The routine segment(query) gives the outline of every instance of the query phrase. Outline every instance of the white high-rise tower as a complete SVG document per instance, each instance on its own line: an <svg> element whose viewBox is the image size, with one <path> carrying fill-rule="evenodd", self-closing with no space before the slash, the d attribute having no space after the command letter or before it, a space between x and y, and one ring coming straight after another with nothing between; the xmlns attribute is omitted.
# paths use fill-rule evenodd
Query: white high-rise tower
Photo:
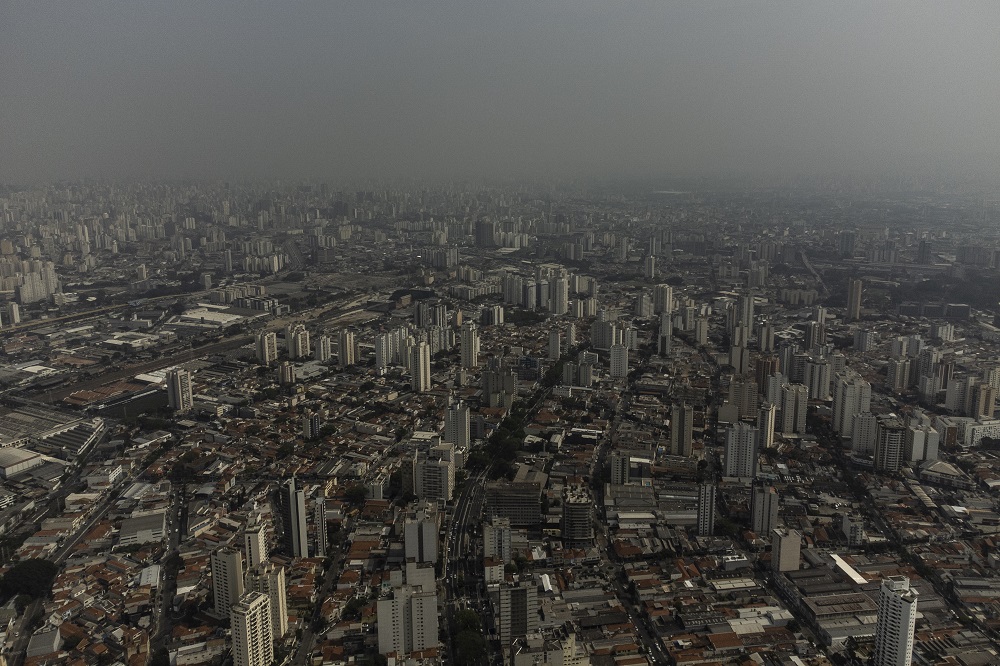
<svg viewBox="0 0 1000 666"><path fill-rule="evenodd" d="M883 580L879 594L878 610L875 639L875 649L871 664L875 666L910 666L914 643L914 633L917 614L917 591L910 587L910 580L905 576L890 576Z"/></svg>

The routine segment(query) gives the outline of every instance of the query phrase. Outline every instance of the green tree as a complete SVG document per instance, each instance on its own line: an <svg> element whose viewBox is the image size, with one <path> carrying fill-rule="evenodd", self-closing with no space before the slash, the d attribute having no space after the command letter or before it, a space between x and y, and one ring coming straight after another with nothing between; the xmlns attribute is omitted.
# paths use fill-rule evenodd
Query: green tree
<svg viewBox="0 0 1000 666"><path fill-rule="evenodd" d="M39 598L48 594L51 589L52 582L59 570L58 565L50 561L43 559L32 558L16 563L0 580L0 593L6 596L21 595L27 595L33 598Z"/></svg>
<svg viewBox="0 0 1000 666"><path fill-rule="evenodd" d="M362 505L367 497L367 489L362 484L354 484L345 489L344 493L346 501L350 504L356 506Z"/></svg>
<svg viewBox="0 0 1000 666"><path fill-rule="evenodd" d="M459 633L454 639L455 655L455 662L460 666L471 666L485 663L487 654L487 646L485 638L479 630L466 630Z"/></svg>
<svg viewBox="0 0 1000 666"><path fill-rule="evenodd" d="M467 631L465 630L481 632L481 620L479 615L474 611L466 609L457 612L455 618L455 625L458 632Z"/></svg>

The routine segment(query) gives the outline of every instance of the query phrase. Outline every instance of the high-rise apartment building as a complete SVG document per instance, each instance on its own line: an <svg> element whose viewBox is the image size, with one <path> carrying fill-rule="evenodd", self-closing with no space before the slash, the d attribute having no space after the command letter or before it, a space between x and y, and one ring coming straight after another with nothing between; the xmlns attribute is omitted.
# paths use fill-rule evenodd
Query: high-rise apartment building
<svg viewBox="0 0 1000 666"><path fill-rule="evenodd" d="M889 576L883 580L879 593L874 652L870 663L874 666L909 666L912 662L912 655L914 643L914 633L918 609L917 593L906 576Z"/></svg>
<svg viewBox="0 0 1000 666"><path fill-rule="evenodd" d="M273 637L269 595L259 592L249 592L232 606L230 617L232 629L232 653L234 666L270 666L274 660Z"/></svg>
<svg viewBox="0 0 1000 666"><path fill-rule="evenodd" d="M629 352L628 348L620 344L611 345L610 352L610 376L613 378L625 378L628 374Z"/></svg>
<svg viewBox="0 0 1000 666"><path fill-rule="evenodd" d="M243 535L244 554L246 563L249 568L256 567L268 559L269 551L268 552L266 532L262 523L257 522L244 528Z"/></svg>
<svg viewBox="0 0 1000 666"><path fill-rule="evenodd" d="M513 640L537 631L539 622L537 592L536 586L529 582L524 581L516 583L502 585L499 590L499 611L496 615L501 644L505 647L509 646Z"/></svg>
<svg viewBox="0 0 1000 666"><path fill-rule="evenodd" d="M843 437L852 437L854 420L855 415L871 411L871 385L860 376L856 371L848 370L847 372L838 374L835 381L835 388L833 396L833 419L831 426L834 432L838 433Z"/></svg>
<svg viewBox="0 0 1000 666"><path fill-rule="evenodd" d="M356 362L356 346L355 333L347 329L340 329L338 336L338 367L343 368L353 366Z"/></svg>
<svg viewBox="0 0 1000 666"><path fill-rule="evenodd" d="M771 560L773 570L778 572L798 571L800 564L801 542L801 535L797 530L775 528L770 532L772 549Z"/></svg>
<svg viewBox="0 0 1000 666"><path fill-rule="evenodd" d="M858 321L861 317L861 311L863 284L861 280L857 279L850 279L848 283L848 302L846 316L846 321Z"/></svg>
<svg viewBox="0 0 1000 666"><path fill-rule="evenodd" d="M671 424L670 431L671 453L673 455L689 457L692 453L693 431L693 407L684 403L672 405L671 414Z"/></svg>
<svg viewBox="0 0 1000 666"><path fill-rule="evenodd" d="M304 490L298 487L294 477L284 483L280 490L279 500L284 538L283 541L286 554L291 557L308 557L308 534L305 495Z"/></svg>
<svg viewBox="0 0 1000 666"><path fill-rule="evenodd" d="M754 485L752 493L751 512L751 522L753 531L758 535L762 536L769 535L777 525L779 512L780 500L778 493L773 486Z"/></svg>
<svg viewBox="0 0 1000 666"><path fill-rule="evenodd" d="M231 548L220 548L213 552L210 559L210 565L212 576L213 599L214 603L213 610L215 616L219 618L228 618L232 607L240 600L244 592L244 582L243 559L240 552Z"/></svg>
<svg viewBox="0 0 1000 666"><path fill-rule="evenodd" d="M430 351L426 342L420 341L412 348L410 361L411 387L414 392L426 392L430 390L431 384L430 359Z"/></svg>
<svg viewBox="0 0 1000 666"><path fill-rule="evenodd" d="M483 554L485 558L496 558L508 563L513 558L512 541L512 533L510 520L506 518L494 517L483 524L483 533L484 547Z"/></svg>
<svg viewBox="0 0 1000 666"><path fill-rule="evenodd" d="M269 365L277 361L278 356L277 339L275 332L262 332L257 335L256 342L256 358L262 364Z"/></svg>
<svg viewBox="0 0 1000 666"><path fill-rule="evenodd" d="M393 589L390 596L379 599L377 603L377 615L378 649L380 654L387 655L393 653L399 656L408 655L413 652L426 650L438 646L438 618L437 595L435 590L406 584Z"/></svg>
<svg viewBox="0 0 1000 666"><path fill-rule="evenodd" d="M263 593L268 596L272 638L280 638L288 632L288 612L286 590L286 580L284 567L276 565L270 562L265 562L249 569L247 577L247 587L248 591Z"/></svg>
<svg viewBox="0 0 1000 666"><path fill-rule="evenodd" d="M468 369L477 368L479 365L480 343L480 338L477 326L474 322L467 322L462 325L460 341L460 353L461 367Z"/></svg>
<svg viewBox="0 0 1000 666"><path fill-rule="evenodd" d="M697 520L697 530L699 536L710 536L714 534L715 511L716 487L714 483L701 483L698 489Z"/></svg>
<svg viewBox="0 0 1000 666"><path fill-rule="evenodd" d="M427 562L436 563L438 559L438 515L437 504L430 502L420 502L404 517L403 530L404 556L408 560L412 559L419 563Z"/></svg>
<svg viewBox="0 0 1000 666"><path fill-rule="evenodd" d="M896 417L879 418L877 429L874 454L874 465L876 471L891 473L899 472L903 464L907 429Z"/></svg>
<svg viewBox="0 0 1000 666"><path fill-rule="evenodd" d="M750 478L756 477L757 472L759 437L758 429L746 423L740 422L729 427L726 434L725 457L725 476L729 477Z"/></svg>
<svg viewBox="0 0 1000 666"><path fill-rule="evenodd" d="M332 348L330 336L320 335L316 341L313 357L315 361L325 363L329 361L332 356Z"/></svg>
<svg viewBox="0 0 1000 666"><path fill-rule="evenodd" d="M765 402L759 406L756 425L760 435L760 448L763 450L773 446L776 421L776 409L775 405Z"/></svg>
<svg viewBox="0 0 1000 666"><path fill-rule="evenodd" d="M462 402L458 402L449 406L445 415L445 425L443 441L454 444L456 449L468 448L471 441L471 431L470 412L469 407Z"/></svg>
<svg viewBox="0 0 1000 666"><path fill-rule="evenodd" d="M168 403L170 408L178 412L186 412L193 408L193 395L191 373L184 369L172 369L166 373L166 382L168 398Z"/></svg>
<svg viewBox="0 0 1000 666"><path fill-rule="evenodd" d="M781 392L781 424L783 433L805 433L809 392L807 387L801 384L789 384L782 387Z"/></svg>

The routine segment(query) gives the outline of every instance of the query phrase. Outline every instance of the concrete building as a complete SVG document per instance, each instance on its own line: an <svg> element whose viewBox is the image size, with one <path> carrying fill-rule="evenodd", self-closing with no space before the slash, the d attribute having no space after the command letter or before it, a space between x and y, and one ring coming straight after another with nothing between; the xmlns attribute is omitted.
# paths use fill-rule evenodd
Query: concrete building
<svg viewBox="0 0 1000 666"><path fill-rule="evenodd" d="M233 605L229 616L232 628L233 662L234 666L271 666L274 658L270 603L268 595L258 592L249 592Z"/></svg>
<svg viewBox="0 0 1000 666"><path fill-rule="evenodd" d="M862 281L857 279L850 279L848 283L848 303L845 315L846 321L858 321L861 317L861 311L863 287Z"/></svg>
<svg viewBox="0 0 1000 666"><path fill-rule="evenodd" d="M693 407L684 403L673 405L671 409L670 439L671 447L671 455L689 457L692 453L693 431Z"/></svg>
<svg viewBox="0 0 1000 666"><path fill-rule="evenodd" d="M421 651L436 647L438 643L438 619L437 594L433 589L425 591L422 586L403 585L393 589L389 597L379 599L377 603L378 652L384 655L394 654L401 657L416 651Z"/></svg>
<svg viewBox="0 0 1000 666"><path fill-rule="evenodd" d="M421 502L414 505L412 511L408 512L404 518L403 527L404 556L408 560L413 560L419 563L427 562L434 563L438 562L438 544L439 516L436 504L429 502Z"/></svg>
<svg viewBox="0 0 1000 666"><path fill-rule="evenodd" d="M267 547L266 534L264 526L261 522L252 525L248 525L243 532L244 555L247 566L251 568L256 567L268 559L269 552Z"/></svg>
<svg viewBox="0 0 1000 666"><path fill-rule="evenodd" d="M276 639L283 637L288 632L288 613L286 593L286 580L284 568L269 562L264 562L253 567L248 571L247 580L247 587L248 591L263 593L268 596L272 637Z"/></svg>
<svg viewBox="0 0 1000 666"><path fill-rule="evenodd" d="M256 357L259 362L264 365L269 365L277 361L278 356L277 337L275 333L271 332L262 332L257 335L256 342Z"/></svg>
<svg viewBox="0 0 1000 666"><path fill-rule="evenodd" d="M912 662L912 655L914 643L914 633L918 610L917 591L910 587L910 580L905 576L889 576L883 580L879 592L874 654L870 663L874 666L909 666Z"/></svg>
<svg viewBox="0 0 1000 666"><path fill-rule="evenodd" d="M538 609L537 590L535 585L527 580L515 583L500 585L498 599L499 611L496 615L501 645L506 650L514 640L538 631Z"/></svg>
<svg viewBox="0 0 1000 666"><path fill-rule="evenodd" d="M751 522L753 531L758 535L763 536L770 534L774 528L778 526L778 519L780 504L780 499L776 489L772 486L755 485L752 492L751 513Z"/></svg>
<svg viewBox="0 0 1000 666"><path fill-rule="evenodd" d="M860 376L856 371L848 370L847 372L838 374L835 381L835 388L833 396L833 420L831 426L833 431L849 439L853 433L854 418L856 414L871 412L871 385Z"/></svg>
<svg viewBox="0 0 1000 666"><path fill-rule="evenodd" d="M615 379L625 378L628 374L629 356L629 352L628 348L621 344L615 344L610 347L609 355L610 359L610 376Z"/></svg>
<svg viewBox="0 0 1000 666"><path fill-rule="evenodd" d="M283 531L285 553L291 557L308 557L308 537L307 518L304 491L297 486L296 478L292 478L285 482L280 489L279 502Z"/></svg>
<svg viewBox="0 0 1000 666"><path fill-rule="evenodd" d="M772 548L771 557L772 569L777 572L797 571L800 567L801 534L797 531L776 528L771 531L771 542Z"/></svg>
<svg viewBox="0 0 1000 666"><path fill-rule="evenodd" d="M414 392L426 392L430 390L431 384L430 359L430 351L427 343L421 340L413 348L410 355L410 363L411 387Z"/></svg>
<svg viewBox="0 0 1000 666"><path fill-rule="evenodd" d="M460 355L461 367L467 369L477 368L479 366L480 342L480 336L475 322L467 322L462 325L460 341Z"/></svg>
<svg viewBox="0 0 1000 666"><path fill-rule="evenodd" d="M483 524L484 558L495 558L508 563L513 558L512 543L512 533L510 520L506 518L495 517Z"/></svg>
<svg viewBox="0 0 1000 666"><path fill-rule="evenodd" d="M214 615L219 618L229 618L232 607L244 596L244 582L243 559L241 553L234 549L225 547L216 550L211 554L210 564L212 576L213 610Z"/></svg>
<svg viewBox="0 0 1000 666"><path fill-rule="evenodd" d="M896 417L879 418L874 453L875 457L874 462L876 471L891 473L900 472L904 458L907 429Z"/></svg>
<svg viewBox="0 0 1000 666"><path fill-rule="evenodd" d="M563 490L562 507L561 536L564 546L576 548L592 546L594 537L593 524L593 508L594 502L588 486L568 486Z"/></svg>
<svg viewBox="0 0 1000 666"><path fill-rule="evenodd" d="M338 336L338 367L343 368L352 366L356 363L357 347L354 332L348 329L340 329Z"/></svg>
<svg viewBox="0 0 1000 666"><path fill-rule="evenodd" d="M746 423L740 422L729 427L726 435L724 475L728 477L754 478L757 474L759 435L757 428Z"/></svg>
<svg viewBox="0 0 1000 666"><path fill-rule="evenodd" d="M703 483L699 485L698 494L697 517L697 528L699 536L710 536L714 534L715 509L716 495L716 488L714 483Z"/></svg>
<svg viewBox="0 0 1000 666"><path fill-rule="evenodd" d="M445 424L443 441L453 444L456 449L466 449L470 446L471 440L470 413L468 406L461 402L457 402L448 407L445 417Z"/></svg>
<svg viewBox="0 0 1000 666"><path fill-rule="evenodd" d="M166 373L166 385L168 397L168 404L170 408L177 412L186 412L193 408L193 391L192 386L191 373L184 369L172 369Z"/></svg>

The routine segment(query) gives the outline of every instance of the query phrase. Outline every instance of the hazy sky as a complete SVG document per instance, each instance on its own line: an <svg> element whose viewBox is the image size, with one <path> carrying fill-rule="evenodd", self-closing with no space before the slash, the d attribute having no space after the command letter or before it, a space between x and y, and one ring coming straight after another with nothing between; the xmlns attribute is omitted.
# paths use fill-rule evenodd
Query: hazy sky
<svg viewBox="0 0 1000 666"><path fill-rule="evenodd" d="M902 2L508 2L233 2L161 0L35 2L0 3L0 179L21 181L66 178L151 177L392 178L632 176L748 172L781 176L798 173L869 172L930 168L997 169L1000 164L1000 3Z"/></svg>

